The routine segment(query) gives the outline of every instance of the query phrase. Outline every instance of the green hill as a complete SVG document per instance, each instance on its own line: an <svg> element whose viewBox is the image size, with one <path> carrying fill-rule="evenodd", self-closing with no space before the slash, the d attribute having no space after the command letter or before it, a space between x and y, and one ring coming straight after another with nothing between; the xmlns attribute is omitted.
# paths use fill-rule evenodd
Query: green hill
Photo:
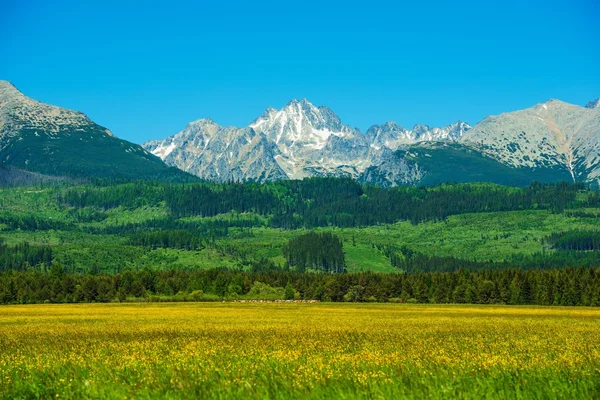
<svg viewBox="0 0 600 400"><path fill-rule="evenodd" d="M62 131L57 135L46 135L30 129L21 130L18 136L9 139L0 152L0 161L2 165L53 176L63 176L77 178L110 178L173 181L182 182L199 180L198 179L176 168L166 166L159 158L147 152L138 145L106 134L105 129L95 125L83 132L77 131Z"/></svg>

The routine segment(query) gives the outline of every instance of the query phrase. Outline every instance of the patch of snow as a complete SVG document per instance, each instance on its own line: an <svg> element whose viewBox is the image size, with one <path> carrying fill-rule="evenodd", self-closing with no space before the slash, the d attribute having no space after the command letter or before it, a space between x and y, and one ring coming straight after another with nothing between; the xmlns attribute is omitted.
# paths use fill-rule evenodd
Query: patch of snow
<svg viewBox="0 0 600 400"><path fill-rule="evenodd" d="M162 159L166 158L173 150L177 147L175 143L171 143L170 145L165 147L163 144L162 146L162 144L152 151L152 153Z"/></svg>

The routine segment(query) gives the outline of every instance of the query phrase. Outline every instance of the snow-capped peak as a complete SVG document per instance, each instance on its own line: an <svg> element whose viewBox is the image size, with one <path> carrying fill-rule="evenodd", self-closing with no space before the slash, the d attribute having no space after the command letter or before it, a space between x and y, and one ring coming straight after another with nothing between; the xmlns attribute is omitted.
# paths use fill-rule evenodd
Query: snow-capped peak
<svg viewBox="0 0 600 400"><path fill-rule="evenodd" d="M255 131L264 133L269 139L275 142L285 155L293 153L293 148L299 148L307 146L313 149L322 149L331 135L343 137L351 133L352 129L342 124L338 116L325 106L317 107L305 99L299 100L293 99L281 109L268 108L260 117L253 121L250 125Z"/></svg>

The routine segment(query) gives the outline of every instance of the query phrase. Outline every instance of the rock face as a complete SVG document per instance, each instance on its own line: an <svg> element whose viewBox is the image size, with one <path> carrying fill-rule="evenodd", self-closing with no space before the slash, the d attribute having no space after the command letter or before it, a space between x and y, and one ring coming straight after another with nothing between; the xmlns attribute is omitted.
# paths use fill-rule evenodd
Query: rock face
<svg viewBox="0 0 600 400"><path fill-rule="evenodd" d="M42 175L83 178L114 178L190 180L191 176L179 170L167 167L160 159L152 155L138 145L114 137L109 130L95 123L82 113L39 102L26 96L18 90L8 81L0 81L0 165L14 177L16 171L22 171L19 176L34 176L25 172L34 172Z"/></svg>
<svg viewBox="0 0 600 400"><path fill-rule="evenodd" d="M308 176L321 175L342 175L346 174L355 175L357 169L360 170L368 149L360 132L344 125L336 114L325 106L316 107L305 99L301 101L293 100L280 110L269 108L258 118L250 124L251 128L263 134L280 149L277 161L289 179L300 179Z"/></svg>
<svg viewBox="0 0 600 400"><path fill-rule="evenodd" d="M143 145L147 150L160 157L167 163L203 178L220 181L235 180L267 181L281 179L300 179L313 176L346 176L357 178L369 168L389 158L393 151L405 145L426 141L456 141L469 129L469 125L460 121L443 128L431 128L425 125L417 125L410 131L392 122L371 127L365 134L344 124L332 110L324 106L315 107L307 99L291 101L280 110L269 108L246 128L221 127L206 118L190 124L181 132L164 140L149 142Z"/></svg>
<svg viewBox="0 0 600 400"><path fill-rule="evenodd" d="M471 127L466 123L459 121L442 128L431 128L426 125L415 125L412 130L408 130L393 122L387 122L382 125L374 125L367 131L366 135L373 147L378 148L385 147L389 149L394 150L403 145L407 145L421 142L436 141L456 141L462 137Z"/></svg>
<svg viewBox="0 0 600 400"><path fill-rule="evenodd" d="M358 179L361 183L379 186L387 188L397 186L418 184L426 174L418 163L411 162L405 158L403 154L393 153L383 158L380 163L369 167L359 175Z"/></svg>
<svg viewBox="0 0 600 400"><path fill-rule="evenodd" d="M600 108L589 104L587 108L562 102L557 100L550 100L527 109L488 117L476 125L461 137L460 143L477 149L487 156L513 168L552 169L566 171L574 181L597 181L600 176Z"/></svg>
<svg viewBox="0 0 600 400"><path fill-rule="evenodd" d="M277 147L262 134L250 128L221 127L208 118L192 122L181 132L162 141L155 141L144 144L145 148L162 159L168 164L208 180L221 181L246 181L250 180L261 182L288 178L275 160L279 153Z"/></svg>

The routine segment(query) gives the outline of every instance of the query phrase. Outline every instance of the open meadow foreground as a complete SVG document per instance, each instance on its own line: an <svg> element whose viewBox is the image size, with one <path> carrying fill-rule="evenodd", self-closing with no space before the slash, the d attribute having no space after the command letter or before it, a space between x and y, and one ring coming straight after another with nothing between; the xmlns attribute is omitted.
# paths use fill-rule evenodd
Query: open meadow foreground
<svg viewBox="0 0 600 400"><path fill-rule="evenodd" d="M509 306L478 306L374 304L205 303L137 304L43 305L3 306L0 311L0 394L2 398L386 398L577 398L586 399L599 398L600 388L600 309Z"/></svg>

